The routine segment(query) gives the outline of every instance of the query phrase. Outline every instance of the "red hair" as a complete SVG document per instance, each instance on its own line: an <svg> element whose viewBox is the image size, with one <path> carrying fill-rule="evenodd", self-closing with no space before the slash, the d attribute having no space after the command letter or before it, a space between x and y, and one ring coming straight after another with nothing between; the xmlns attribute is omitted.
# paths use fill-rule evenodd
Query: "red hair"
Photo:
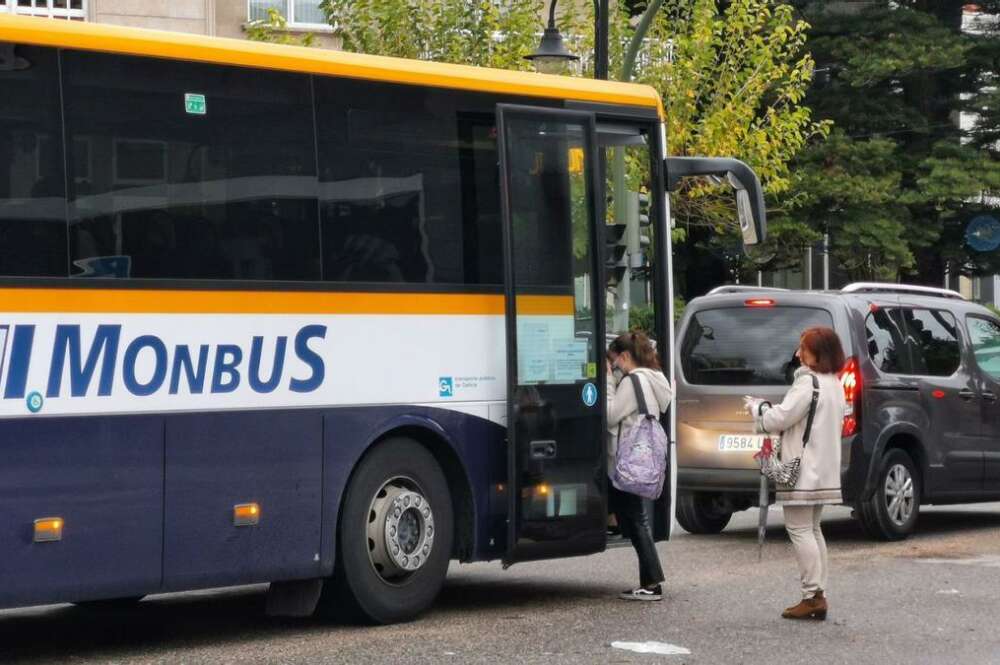
<svg viewBox="0 0 1000 665"><path fill-rule="evenodd" d="M839 337L833 329L826 327L814 327L806 330L801 335L800 344L813 355L816 361L812 369L818 373L829 374L839 372L847 362Z"/></svg>

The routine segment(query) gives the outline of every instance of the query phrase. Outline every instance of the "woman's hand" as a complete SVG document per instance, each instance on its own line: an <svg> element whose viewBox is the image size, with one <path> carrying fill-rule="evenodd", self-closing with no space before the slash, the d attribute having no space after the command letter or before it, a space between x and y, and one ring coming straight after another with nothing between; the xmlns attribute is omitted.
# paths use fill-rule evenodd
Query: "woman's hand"
<svg viewBox="0 0 1000 665"><path fill-rule="evenodd" d="M759 406L764 400L747 395L745 395L743 399L746 410L750 413L751 416L756 418L759 414Z"/></svg>

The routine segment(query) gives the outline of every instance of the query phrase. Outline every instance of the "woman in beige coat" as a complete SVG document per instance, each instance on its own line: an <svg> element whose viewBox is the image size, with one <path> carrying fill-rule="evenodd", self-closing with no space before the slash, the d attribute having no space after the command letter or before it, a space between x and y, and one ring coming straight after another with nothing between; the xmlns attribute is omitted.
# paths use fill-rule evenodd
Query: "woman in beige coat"
<svg viewBox="0 0 1000 665"><path fill-rule="evenodd" d="M826 594L828 568L827 549L820 525L823 505L842 503L841 484L841 435L846 406L844 392L838 374L845 364L845 356L838 335L830 328L817 327L806 330L801 337L797 356L803 365L796 371L793 385L781 403L772 407L768 402L748 396L747 404L760 430L766 433L781 433L781 460L786 463L797 457L801 459L800 473L794 487L778 487L776 501L783 506L786 528L795 551L800 574L803 601L785 610L782 616L791 619L825 619L828 609ZM813 376L818 386L818 397L808 442L802 446L814 389Z"/></svg>

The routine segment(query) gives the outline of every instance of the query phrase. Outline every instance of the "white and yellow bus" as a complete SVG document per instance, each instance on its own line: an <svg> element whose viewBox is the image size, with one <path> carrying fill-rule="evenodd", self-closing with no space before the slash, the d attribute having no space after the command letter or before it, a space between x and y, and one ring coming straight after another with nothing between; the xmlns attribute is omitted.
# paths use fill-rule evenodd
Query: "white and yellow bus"
<svg viewBox="0 0 1000 665"><path fill-rule="evenodd" d="M666 183L686 174L731 175L749 242L762 238L764 221L758 183L748 168L729 160L664 159L663 106L654 90L642 86L473 68L140 30L5 16L0 19L0 568L0 607L136 598L159 592L269 582L271 612L303 615L319 608L346 608L376 623L407 619L433 602L451 559L520 561L600 552L608 546L604 420L606 312L638 303L652 309L658 339L671 339L670 241ZM609 155L627 150L642 182L607 187ZM609 270L604 226L624 225L622 270ZM657 505L656 538L669 536L672 490ZM648 225L637 212L638 190L652 197ZM659 344L665 367L671 367L670 344Z"/></svg>

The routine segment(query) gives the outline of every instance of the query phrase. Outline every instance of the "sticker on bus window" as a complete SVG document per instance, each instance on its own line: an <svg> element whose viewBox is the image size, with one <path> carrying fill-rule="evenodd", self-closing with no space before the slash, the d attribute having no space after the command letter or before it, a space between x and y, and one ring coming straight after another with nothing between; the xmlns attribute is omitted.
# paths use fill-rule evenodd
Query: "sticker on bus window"
<svg viewBox="0 0 1000 665"><path fill-rule="evenodd" d="M596 404L598 397L598 392L596 386L592 383L589 382L584 385L582 393L582 400L586 406L591 407Z"/></svg>
<svg viewBox="0 0 1000 665"><path fill-rule="evenodd" d="M207 104L205 95L196 93L185 93L185 110L187 114L198 115L207 115Z"/></svg>
<svg viewBox="0 0 1000 665"><path fill-rule="evenodd" d="M596 362L588 362L586 369L586 377L592 379L597 377L597 371L598 367Z"/></svg>

